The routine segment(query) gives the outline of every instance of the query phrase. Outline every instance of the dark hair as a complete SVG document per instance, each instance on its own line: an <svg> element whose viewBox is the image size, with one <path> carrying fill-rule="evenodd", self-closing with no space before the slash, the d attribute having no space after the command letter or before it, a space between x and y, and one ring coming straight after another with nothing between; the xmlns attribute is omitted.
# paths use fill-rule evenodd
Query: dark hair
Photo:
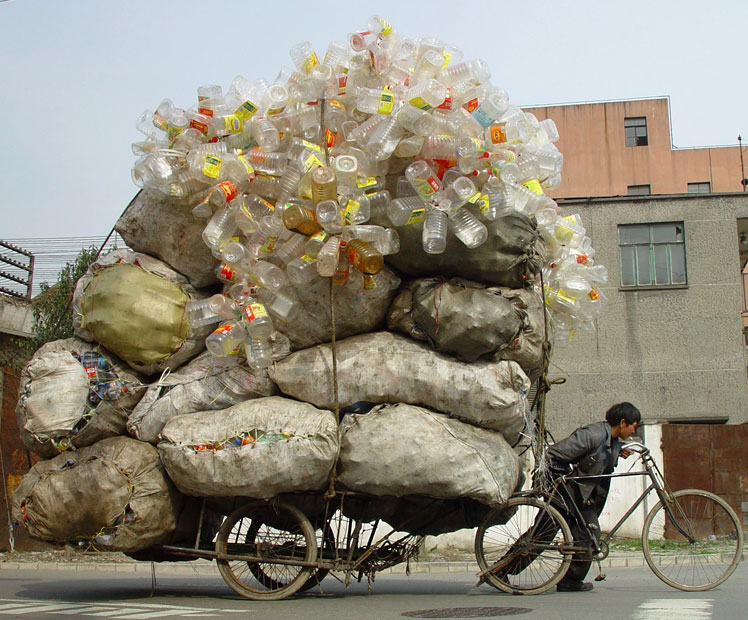
<svg viewBox="0 0 748 620"><path fill-rule="evenodd" d="M640 422L641 418L641 414L637 407L628 402L623 402L614 405L607 410L606 415L606 420L610 426L617 426L624 419L628 425Z"/></svg>

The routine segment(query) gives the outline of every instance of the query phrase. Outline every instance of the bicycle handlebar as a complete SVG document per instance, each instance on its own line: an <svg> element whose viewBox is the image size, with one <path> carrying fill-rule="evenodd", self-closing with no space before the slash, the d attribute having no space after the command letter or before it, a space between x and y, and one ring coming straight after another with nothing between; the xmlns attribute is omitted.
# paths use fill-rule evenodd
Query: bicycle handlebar
<svg viewBox="0 0 748 620"><path fill-rule="evenodd" d="M637 441L633 441L622 445L622 449L627 449L637 453L642 454L649 452L648 448L642 443Z"/></svg>

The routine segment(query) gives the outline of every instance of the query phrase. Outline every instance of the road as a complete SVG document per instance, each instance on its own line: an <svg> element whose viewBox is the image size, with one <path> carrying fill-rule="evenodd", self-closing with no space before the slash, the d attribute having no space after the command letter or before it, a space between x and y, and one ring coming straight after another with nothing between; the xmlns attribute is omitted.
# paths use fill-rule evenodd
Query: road
<svg viewBox="0 0 748 620"><path fill-rule="evenodd" d="M132 620L224 617L229 618L272 619L299 618L314 620L379 620L414 617L463 618L489 618L515 615L526 619L559 620L709 620L745 620L748 583L748 563L743 562L733 576L719 588L701 593L682 593L663 584L646 568L609 569L607 580L595 584L595 591L584 593L552 593L527 597L502 594L487 585L476 587L474 574L465 572L403 575L379 574L369 593L366 582L347 588L330 577L323 582L323 593L316 591L283 601L259 602L244 600L234 595L217 574L160 574L157 566L155 588L150 572L127 573L100 571L0 570L0 620L7 618L111 618Z"/></svg>

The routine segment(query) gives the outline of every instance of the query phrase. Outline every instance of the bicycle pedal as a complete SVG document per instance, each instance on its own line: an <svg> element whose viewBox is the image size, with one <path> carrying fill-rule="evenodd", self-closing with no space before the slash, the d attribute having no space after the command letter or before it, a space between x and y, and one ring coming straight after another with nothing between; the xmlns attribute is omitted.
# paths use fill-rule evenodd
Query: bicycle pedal
<svg viewBox="0 0 748 620"><path fill-rule="evenodd" d="M604 573L601 573L593 579L597 582L605 580L607 575Z"/></svg>

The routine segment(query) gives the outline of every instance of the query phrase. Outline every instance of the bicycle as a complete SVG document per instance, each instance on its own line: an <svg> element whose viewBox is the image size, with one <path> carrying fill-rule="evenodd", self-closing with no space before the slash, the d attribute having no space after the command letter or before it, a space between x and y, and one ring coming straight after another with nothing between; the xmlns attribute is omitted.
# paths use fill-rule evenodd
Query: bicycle
<svg viewBox="0 0 748 620"><path fill-rule="evenodd" d="M714 494L698 489L671 491L648 449L641 443L632 442L625 446L639 455L645 470L592 476L561 475L547 491L538 489L515 493L505 507L492 510L476 532L475 553L480 568L479 583L486 582L500 590L514 594L541 594L557 584L566 575L574 554L586 553L589 559L599 561L608 557L610 542L620 528L653 490L660 500L646 515L641 535L642 551L647 564L657 577L670 586L685 591L705 591L723 583L736 569L743 553L743 532L738 517L726 502ZM648 475L650 484L606 535L599 538L592 533L574 502L570 501L568 485L574 481ZM582 543L573 540L569 523L555 505L562 504L590 541Z"/></svg>

